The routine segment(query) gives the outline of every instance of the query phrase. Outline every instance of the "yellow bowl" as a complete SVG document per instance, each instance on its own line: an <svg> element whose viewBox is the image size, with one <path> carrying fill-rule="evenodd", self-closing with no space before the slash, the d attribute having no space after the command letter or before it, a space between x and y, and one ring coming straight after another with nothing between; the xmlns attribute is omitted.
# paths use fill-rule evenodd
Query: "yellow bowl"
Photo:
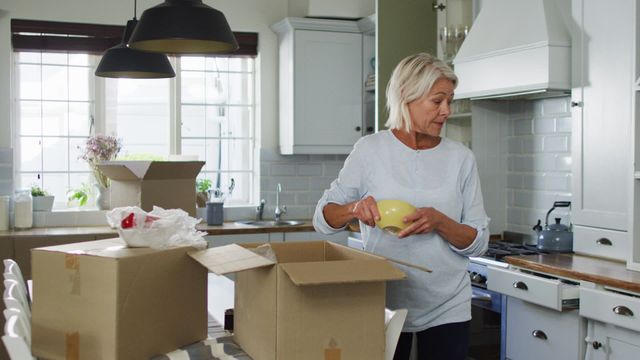
<svg viewBox="0 0 640 360"><path fill-rule="evenodd" d="M379 228L395 235L396 234L411 224L412 223L404 223L402 219L416 211L416 208L412 205L406 202L399 200L379 200L377 204L380 215L380 219L376 224Z"/></svg>

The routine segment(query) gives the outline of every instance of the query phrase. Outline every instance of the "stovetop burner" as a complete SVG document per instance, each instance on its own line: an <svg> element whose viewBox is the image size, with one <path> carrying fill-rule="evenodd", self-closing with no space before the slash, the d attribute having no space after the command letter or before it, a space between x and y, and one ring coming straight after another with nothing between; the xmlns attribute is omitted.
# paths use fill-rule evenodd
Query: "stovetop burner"
<svg viewBox="0 0 640 360"><path fill-rule="evenodd" d="M548 252L542 251L537 249L535 245L530 245L520 244L502 241L490 242L487 252L481 257L497 260L501 261L503 257L513 255L525 255L548 254Z"/></svg>

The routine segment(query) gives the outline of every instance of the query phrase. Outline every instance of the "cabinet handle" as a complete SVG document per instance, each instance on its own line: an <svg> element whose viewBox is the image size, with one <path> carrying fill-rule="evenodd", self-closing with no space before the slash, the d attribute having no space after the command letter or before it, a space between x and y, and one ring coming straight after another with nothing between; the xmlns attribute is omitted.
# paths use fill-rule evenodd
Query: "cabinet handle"
<svg viewBox="0 0 640 360"><path fill-rule="evenodd" d="M444 10L446 9L446 5L441 3L438 4L435 0L432 4L433 10L445 11Z"/></svg>
<svg viewBox="0 0 640 360"><path fill-rule="evenodd" d="M543 340L547 340L548 339L546 334L541 330L535 330L532 332L532 336Z"/></svg>
<svg viewBox="0 0 640 360"><path fill-rule="evenodd" d="M366 128L367 133L368 132L372 132L374 131L374 127L370 126Z"/></svg>
<svg viewBox="0 0 640 360"><path fill-rule="evenodd" d="M597 341L593 341L591 344L593 348L593 349L597 350L602 347L602 343L601 343Z"/></svg>
<svg viewBox="0 0 640 360"><path fill-rule="evenodd" d="M607 238L601 238L597 240L596 243L600 245L611 246L612 246L612 241Z"/></svg>
<svg viewBox="0 0 640 360"><path fill-rule="evenodd" d="M355 131L359 132L360 130L361 132L361 128L362 127L359 126L355 127Z"/></svg>
<svg viewBox="0 0 640 360"><path fill-rule="evenodd" d="M583 106L583 102L581 101L572 101L571 103L571 107L581 107Z"/></svg>
<svg viewBox="0 0 640 360"><path fill-rule="evenodd" d="M513 287L517 289L526 290L528 290L528 286L523 282L522 281L518 281L514 283L513 282Z"/></svg>
<svg viewBox="0 0 640 360"><path fill-rule="evenodd" d="M634 314L628 307L624 306L615 306L612 310L615 314L624 316L628 316L632 317Z"/></svg>

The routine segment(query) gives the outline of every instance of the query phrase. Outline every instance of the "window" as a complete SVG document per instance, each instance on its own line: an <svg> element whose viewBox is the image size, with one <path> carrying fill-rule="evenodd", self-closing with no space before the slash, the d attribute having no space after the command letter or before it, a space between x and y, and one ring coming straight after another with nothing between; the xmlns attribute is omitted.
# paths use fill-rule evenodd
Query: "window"
<svg viewBox="0 0 640 360"><path fill-rule="evenodd" d="M259 190L257 174L259 153L255 135L256 123L255 100L257 33L235 33L241 48L234 54L223 57L185 56L170 57L177 74L175 79L102 79L93 75L101 53L119 39L122 27L84 24L44 22L12 19L12 41L14 48L14 117L16 165L16 187L25 187L37 183L56 197L56 208L66 208L66 195L69 190L91 183L91 171L78 157L88 136L95 133L115 135L122 139L123 147L120 156L126 159L147 158L151 155L166 159L172 154L192 155L207 162L198 177L209 179L226 194L233 180L235 187L225 204L250 205L257 199Z"/></svg>

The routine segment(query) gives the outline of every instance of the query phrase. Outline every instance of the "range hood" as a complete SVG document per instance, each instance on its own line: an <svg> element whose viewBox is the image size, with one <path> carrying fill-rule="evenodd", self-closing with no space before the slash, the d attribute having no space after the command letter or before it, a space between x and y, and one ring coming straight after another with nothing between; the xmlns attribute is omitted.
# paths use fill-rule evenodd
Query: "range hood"
<svg viewBox="0 0 640 360"><path fill-rule="evenodd" d="M570 14L570 0L484 0L480 11L470 31L453 60L455 71L459 78L459 84L456 90L455 99L478 99L499 98L503 99L524 98L538 98L570 95L571 81L571 38L567 25Z"/></svg>

